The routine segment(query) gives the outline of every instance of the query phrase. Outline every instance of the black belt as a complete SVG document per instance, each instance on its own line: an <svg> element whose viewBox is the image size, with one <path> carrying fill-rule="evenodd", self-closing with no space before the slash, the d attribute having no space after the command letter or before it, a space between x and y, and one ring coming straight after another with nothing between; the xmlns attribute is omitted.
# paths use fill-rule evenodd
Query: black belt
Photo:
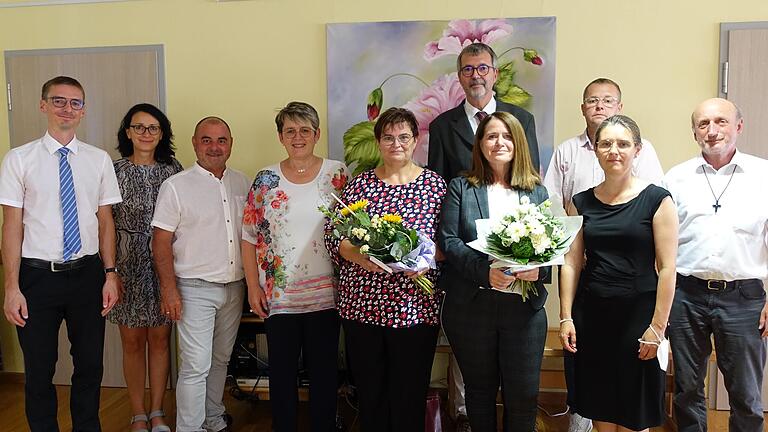
<svg viewBox="0 0 768 432"><path fill-rule="evenodd" d="M754 283L761 283L760 279L746 279L730 281L711 279L703 279L692 276L687 276L678 274L679 279L687 283L687 284L697 286L712 291L723 291L735 289L745 284Z"/></svg>
<svg viewBox="0 0 768 432"><path fill-rule="evenodd" d="M97 253L92 255L88 255L77 259L64 262L55 262L32 258L21 258L21 264L26 265L30 267L49 270L52 272L62 272L69 271L84 267L90 263L95 259L99 257Z"/></svg>

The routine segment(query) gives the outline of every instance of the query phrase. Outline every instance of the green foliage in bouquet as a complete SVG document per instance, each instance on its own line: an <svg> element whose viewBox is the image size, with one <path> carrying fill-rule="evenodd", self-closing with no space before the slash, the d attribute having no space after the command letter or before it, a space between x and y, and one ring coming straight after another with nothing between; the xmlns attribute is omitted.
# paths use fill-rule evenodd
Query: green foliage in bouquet
<svg viewBox="0 0 768 432"><path fill-rule="evenodd" d="M403 226L402 217L396 214L370 215L365 211L369 204L368 200L361 200L347 206L342 207L336 212L322 206L317 208L333 223L333 236L338 239L348 239L354 245L360 247L360 253L373 257L385 263L403 262L403 258L419 245L418 231ZM434 292L432 282L423 275L413 279L414 283L429 295Z"/></svg>
<svg viewBox="0 0 768 432"><path fill-rule="evenodd" d="M563 248L568 241L563 224L552 215L550 209L551 204L548 200L539 205L531 204L529 198L524 196L520 201L520 205L513 210L511 214L504 216L499 223L491 228L491 232L486 239L488 252L500 258L522 264L527 264L531 262L547 262L555 256L558 250ZM528 297L530 292L538 294L534 284L529 281L516 280L515 284L521 287L524 302Z"/></svg>

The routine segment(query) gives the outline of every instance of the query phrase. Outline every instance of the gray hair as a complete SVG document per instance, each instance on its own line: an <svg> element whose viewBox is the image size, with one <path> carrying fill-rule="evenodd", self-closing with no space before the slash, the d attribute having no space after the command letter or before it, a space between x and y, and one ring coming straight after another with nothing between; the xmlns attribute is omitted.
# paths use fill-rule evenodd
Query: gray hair
<svg viewBox="0 0 768 432"><path fill-rule="evenodd" d="M497 58L496 54L493 49L489 46L483 43L479 42L475 42L463 48L461 52L457 58L457 72L461 70L462 66L462 59L464 55L475 56L479 55L485 52L491 56L492 62L492 66L497 69Z"/></svg>
<svg viewBox="0 0 768 432"><path fill-rule="evenodd" d="M279 111L275 118L278 133L281 133L285 120L290 119L296 121L305 121L310 123L313 129L318 130L319 128L319 117L317 111L310 105L303 102L294 101L289 103Z"/></svg>

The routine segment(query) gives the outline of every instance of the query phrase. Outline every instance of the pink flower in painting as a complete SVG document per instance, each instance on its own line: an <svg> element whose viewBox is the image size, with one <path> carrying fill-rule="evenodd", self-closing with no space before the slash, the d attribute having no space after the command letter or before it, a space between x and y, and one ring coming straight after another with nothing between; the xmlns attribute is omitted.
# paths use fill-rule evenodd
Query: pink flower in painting
<svg viewBox="0 0 768 432"><path fill-rule="evenodd" d="M448 28L443 31L443 35L439 40L429 42L425 47L424 57L427 61L431 61L436 58L450 54L458 55L464 47L472 43L479 42L490 44L495 41L505 37L512 33L513 27L502 19L476 20L467 20L462 19L449 21Z"/></svg>
<svg viewBox="0 0 768 432"><path fill-rule="evenodd" d="M459 105L465 99L465 94L459 82L457 74L451 73L443 76L434 81L429 87L424 90L414 99L406 103L403 107L413 112L419 124L419 135L417 145L413 155L414 162L424 166L427 161L429 137L429 125L438 115Z"/></svg>

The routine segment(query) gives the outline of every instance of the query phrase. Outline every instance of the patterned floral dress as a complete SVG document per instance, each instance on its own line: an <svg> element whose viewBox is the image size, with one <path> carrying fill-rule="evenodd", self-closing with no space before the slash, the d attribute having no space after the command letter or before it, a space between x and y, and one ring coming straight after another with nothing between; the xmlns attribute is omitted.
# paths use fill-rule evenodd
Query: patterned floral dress
<svg viewBox="0 0 768 432"><path fill-rule="evenodd" d="M242 238L256 246L259 280L268 300L270 316L287 313L307 313L336 308L333 264L323 243L325 217L317 208L321 206L332 206L335 201L330 194L339 195L348 178L348 172L344 163L325 159L317 176L313 181L302 184L292 183L283 175L278 164L265 168L257 173L248 196L243 218Z"/></svg>
<svg viewBox="0 0 768 432"><path fill-rule="evenodd" d="M341 318L363 323L395 328L411 327L418 324L439 325L439 300L441 293L437 286L434 295L426 295L403 273L373 273L339 256L339 241L326 229L325 241L334 261L340 268L338 309ZM369 201L368 213L372 215L376 214L395 213L402 216L404 225L417 230L434 240L443 199L446 193L446 185L443 179L432 171L425 169L414 181L403 185L389 185L378 178L373 170L366 171L353 178L344 190L342 200L347 204L364 199ZM434 284L438 275L437 270L431 270L426 275Z"/></svg>
<svg viewBox="0 0 768 432"><path fill-rule="evenodd" d="M113 206L113 214L115 222L117 238L116 264L123 283L124 291L122 302L116 304L107 317L111 322L129 327L156 327L171 323L160 311L159 281L153 267L150 247L152 230L151 223L160 186L167 178L183 170L181 165L175 158L168 164L157 163L153 165L136 165L125 157L113 162L123 201Z"/></svg>

